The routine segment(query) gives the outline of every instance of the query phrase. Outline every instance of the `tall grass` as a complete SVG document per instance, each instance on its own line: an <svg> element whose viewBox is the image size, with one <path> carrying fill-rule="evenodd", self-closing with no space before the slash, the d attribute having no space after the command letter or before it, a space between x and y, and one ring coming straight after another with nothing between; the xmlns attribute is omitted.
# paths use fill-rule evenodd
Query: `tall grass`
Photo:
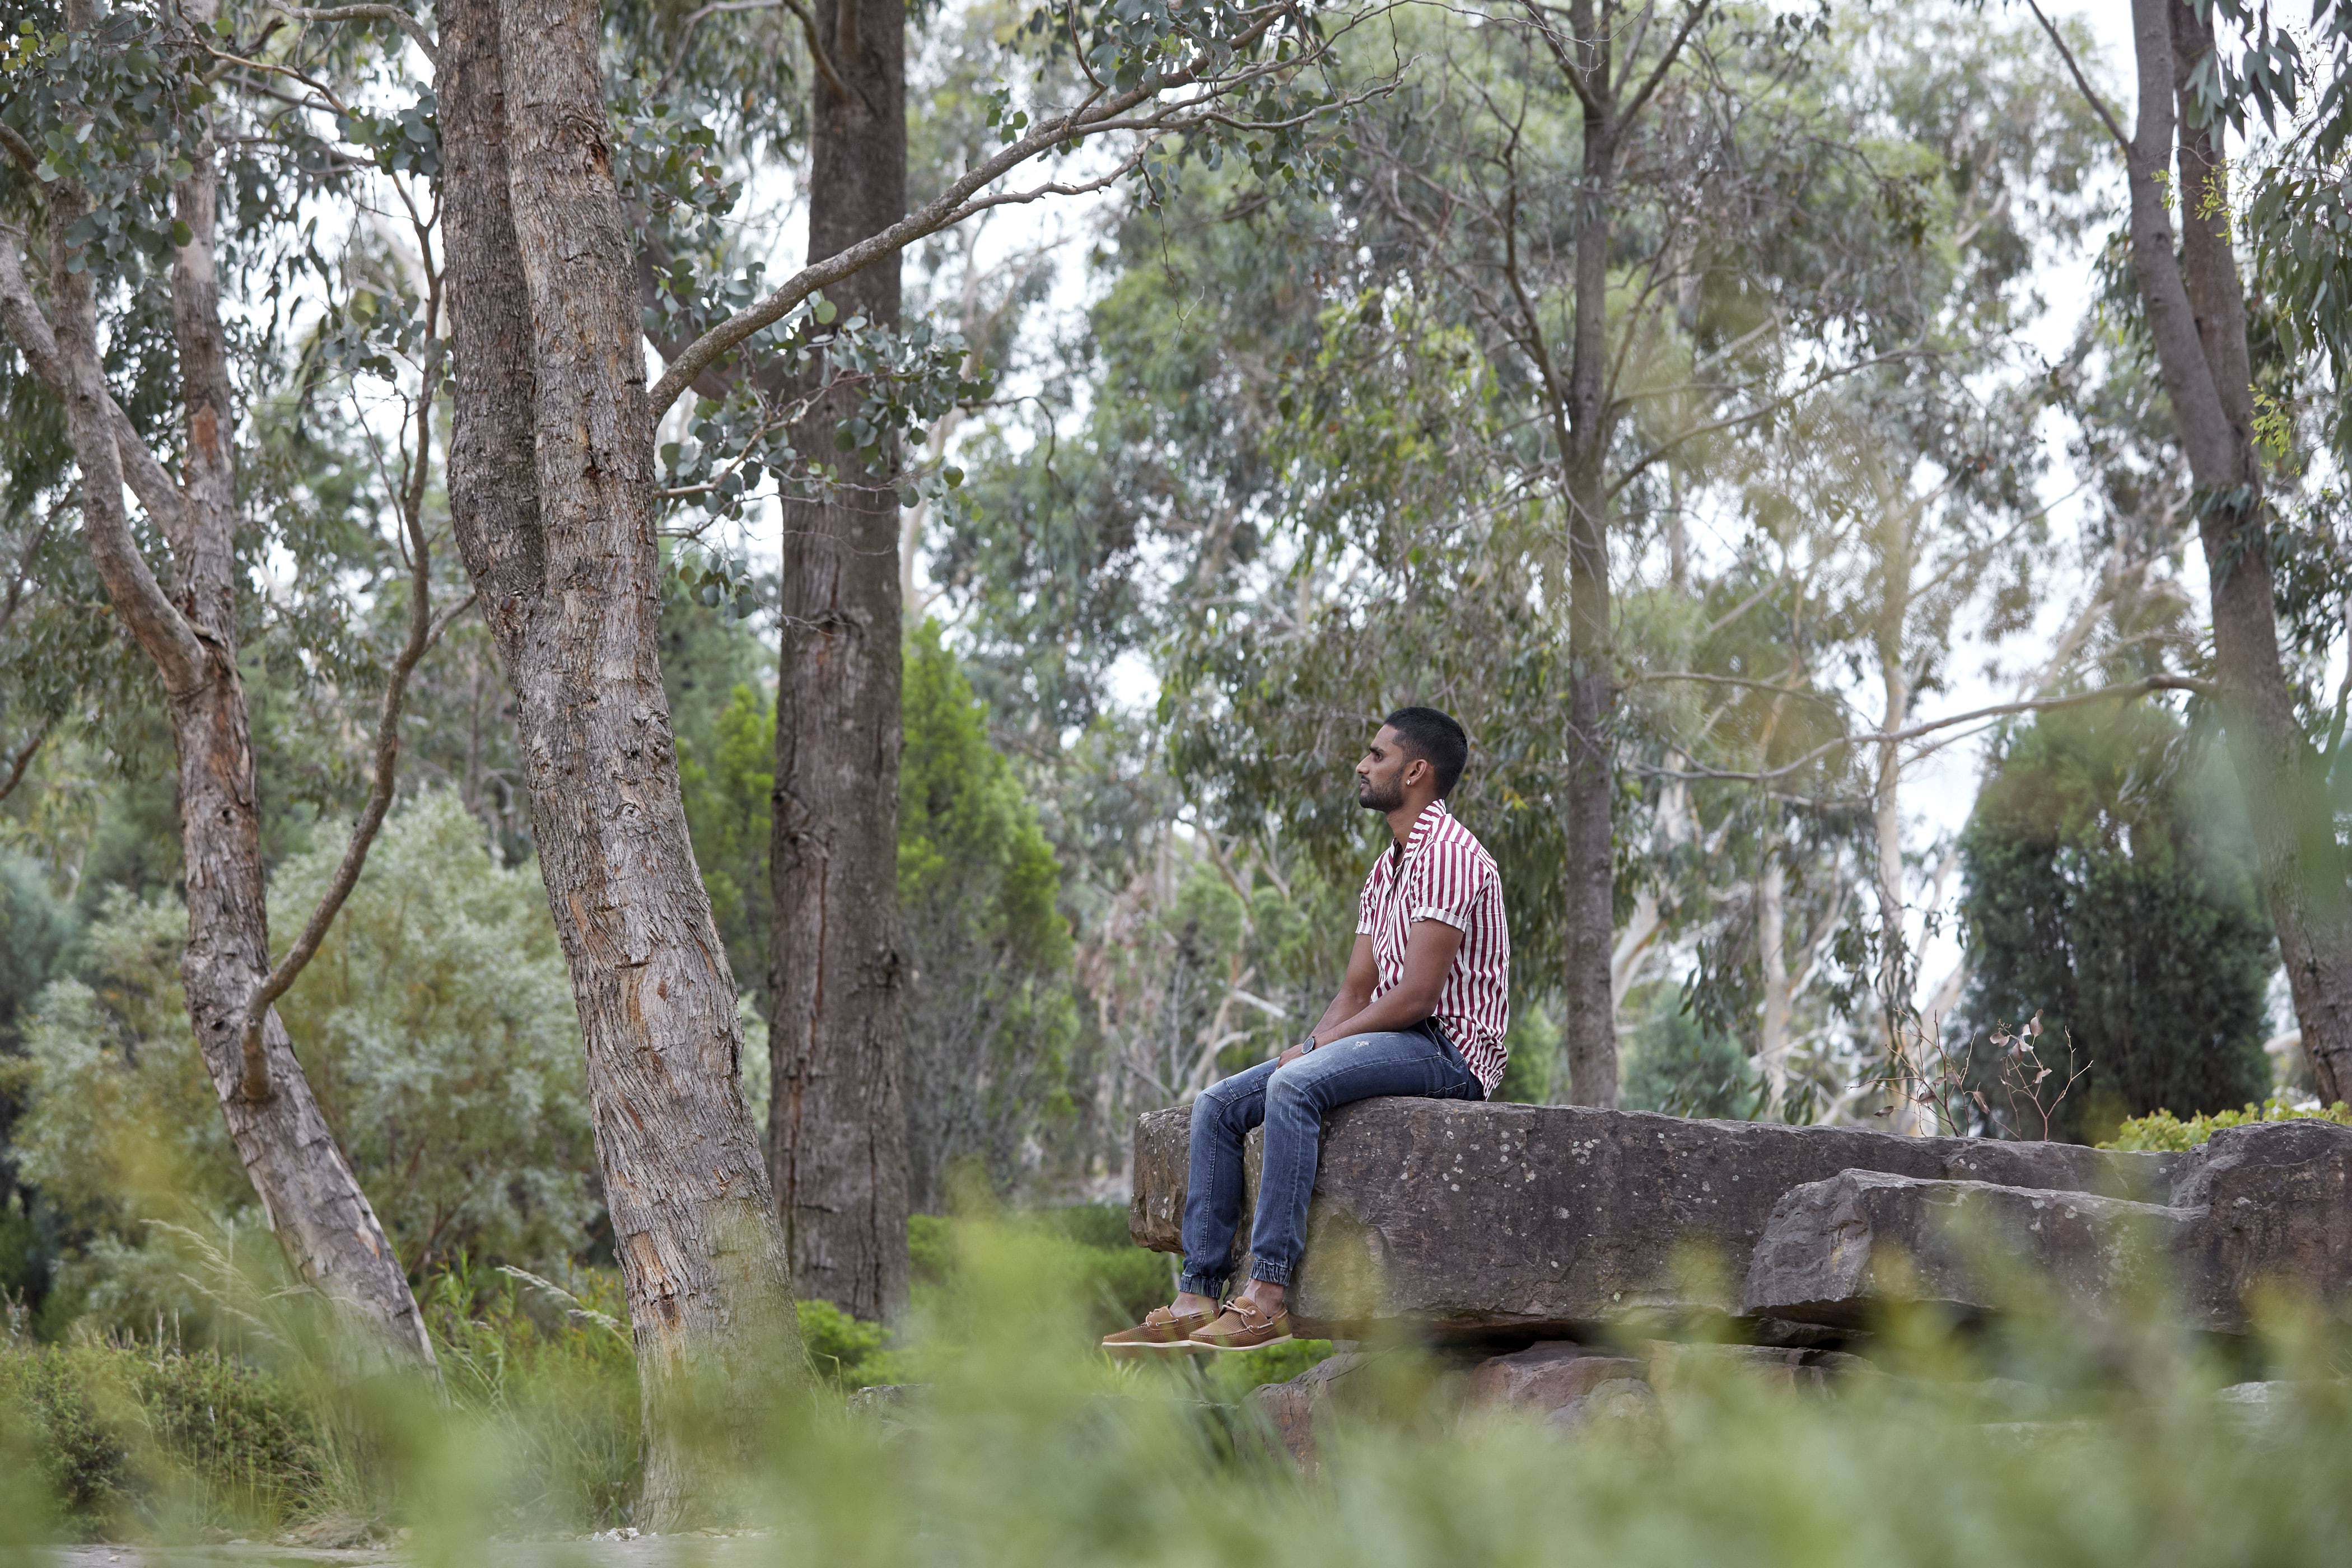
<svg viewBox="0 0 2352 1568"><path fill-rule="evenodd" d="M2155 1303L2121 1320L2089 1322L2024 1289L2016 1313L1990 1327L1961 1328L1924 1311L1891 1315L1870 1342L1873 1363L1828 1394L1770 1385L1695 1357L1654 1416L1565 1437L1512 1412L1465 1411L1444 1363L1405 1346L1373 1360L1324 1433L1318 1472L1301 1477L1235 1394L1243 1358L1108 1363L1090 1345L1109 1309L1087 1245L1049 1223L973 1223L936 1234L915 1321L898 1343L866 1353L908 1358L927 1388L882 1419L851 1405L826 1379L777 1407L767 1445L730 1489L761 1534L729 1544L729 1562L1025 1568L1272 1560L1293 1565L1503 1563L1869 1565L2335 1563L2352 1537L2352 1416L2334 1326L2279 1304L2253 1340L2235 1346L2179 1331ZM502 1536L596 1528L625 1520L636 1452L635 1394L609 1284L593 1276L547 1281L478 1268L455 1272L427 1297L446 1368L446 1401L380 1384L343 1390L344 1411L315 1421L363 1420L381 1477L367 1498L428 1563L497 1563ZM0 1434L0 1490L42 1438L20 1405ZM192 1536L211 1515L155 1510L143 1528ZM2284 1384L2258 1403L2218 1395L2255 1373ZM321 1465L322 1507L341 1483Z"/></svg>

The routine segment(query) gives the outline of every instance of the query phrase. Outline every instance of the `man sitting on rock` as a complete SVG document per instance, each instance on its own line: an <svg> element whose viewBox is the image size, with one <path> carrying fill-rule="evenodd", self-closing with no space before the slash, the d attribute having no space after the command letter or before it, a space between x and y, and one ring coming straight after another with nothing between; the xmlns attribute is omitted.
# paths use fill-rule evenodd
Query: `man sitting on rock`
<svg viewBox="0 0 2352 1568"><path fill-rule="evenodd" d="M1358 932L1342 986L1313 1032L1278 1056L1206 1089L1192 1105L1188 1191L1182 1222L1183 1266L1174 1303L1103 1342L1112 1350L1249 1350L1291 1339L1286 1293L1300 1260L1325 1112L1376 1095L1483 1100L1505 1073L1509 952L1502 896L1495 860L1443 805L1468 758L1463 727L1437 710L1412 706L1390 714L1356 769L1359 804L1386 816L1394 843L1372 866L1360 894ZM1251 1280L1219 1310L1244 1197L1243 1140L1263 1121L1265 1131L1260 1188L1251 1237Z"/></svg>

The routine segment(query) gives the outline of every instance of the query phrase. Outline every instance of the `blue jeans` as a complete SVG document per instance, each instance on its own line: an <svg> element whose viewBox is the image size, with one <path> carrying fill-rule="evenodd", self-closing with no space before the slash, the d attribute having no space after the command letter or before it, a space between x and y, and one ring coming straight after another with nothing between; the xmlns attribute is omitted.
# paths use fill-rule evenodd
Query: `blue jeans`
<svg viewBox="0 0 2352 1568"><path fill-rule="evenodd" d="M1260 1189L1251 1239L1252 1274L1256 1279L1288 1286L1303 1253L1308 1204L1317 1171L1323 1114L1339 1106L1380 1095L1479 1100L1484 1089L1453 1048L1423 1032L1378 1032L1342 1037L1285 1065L1264 1062L1203 1089L1192 1106L1188 1186L1181 1231L1184 1257L1180 1290L1214 1297L1227 1279L1244 1193L1243 1149L1247 1132L1263 1122L1265 1128Z"/></svg>

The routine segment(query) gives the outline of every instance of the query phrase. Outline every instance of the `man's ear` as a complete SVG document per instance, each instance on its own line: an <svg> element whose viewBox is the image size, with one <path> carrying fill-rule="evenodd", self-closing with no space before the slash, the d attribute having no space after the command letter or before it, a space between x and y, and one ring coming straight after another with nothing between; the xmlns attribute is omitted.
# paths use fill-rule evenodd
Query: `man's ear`
<svg viewBox="0 0 2352 1568"><path fill-rule="evenodd" d="M1400 784L1409 787L1416 782L1415 769L1429 770L1431 765L1426 758L1409 755L1400 773Z"/></svg>

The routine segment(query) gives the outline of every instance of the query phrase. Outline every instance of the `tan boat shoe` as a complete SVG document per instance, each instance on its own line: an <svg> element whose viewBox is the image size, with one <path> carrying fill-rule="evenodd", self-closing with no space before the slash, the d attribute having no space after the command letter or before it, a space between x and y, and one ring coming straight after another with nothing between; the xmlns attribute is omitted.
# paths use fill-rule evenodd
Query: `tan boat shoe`
<svg viewBox="0 0 2352 1568"><path fill-rule="evenodd" d="M1287 1310L1272 1313L1238 1296L1225 1303L1223 1312L1212 1322L1193 1332L1192 1342L1195 1346L1220 1351L1245 1351L1289 1342L1294 1338Z"/></svg>
<svg viewBox="0 0 2352 1568"><path fill-rule="evenodd" d="M1189 1337L1196 1331L1207 1326L1214 1314L1206 1310L1178 1315L1170 1306L1152 1309L1139 1326L1108 1335L1101 1342L1103 1349L1115 1354L1141 1352L1184 1352L1206 1348L1192 1342Z"/></svg>

